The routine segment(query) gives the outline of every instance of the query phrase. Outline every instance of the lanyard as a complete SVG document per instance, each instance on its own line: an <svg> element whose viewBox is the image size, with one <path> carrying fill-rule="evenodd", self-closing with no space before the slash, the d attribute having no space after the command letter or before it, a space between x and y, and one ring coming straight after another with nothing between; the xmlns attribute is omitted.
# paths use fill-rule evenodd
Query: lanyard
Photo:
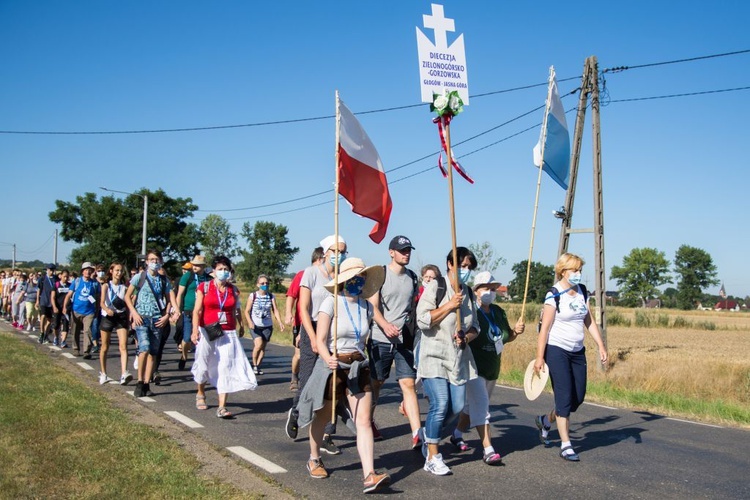
<svg viewBox="0 0 750 500"><path fill-rule="evenodd" d="M353 317L351 313L348 305L349 301L344 297L343 299L347 313L354 330L356 336L356 340L359 342L361 335L361 308L359 304L359 299L357 299L357 304L358 320L357 325L354 324Z"/></svg>
<svg viewBox="0 0 750 500"><path fill-rule="evenodd" d="M219 293L218 286L215 285L216 295L217 295L217 299L219 302L219 307L220 311L223 311L224 305L228 297L228 286L225 290L223 300L220 296Z"/></svg>
<svg viewBox="0 0 750 500"><path fill-rule="evenodd" d="M479 307L477 309L488 322L490 326L490 338L494 341L492 342L496 342L502 337L502 333L498 326L496 326L493 320L493 316L491 310L489 316Z"/></svg>
<svg viewBox="0 0 750 500"><path fill-rule="evenodd" d="M112 284L110 281L109 293L110 297L110 304L111 304L114 298L118 296L119 296L121 290L123 286L122 284L115 285L113 285L117 287L117 290L115 292Z"/></svg>
<svg viewBox="0 0 750 500"><path fill-rule="evenodd" d="M51 277L47 276L46 277L51 289L55 288L54 287L54 283Z"/></svg>
<svg viewBox="0 0 750 500"><path fill-rule="evenodd" d="M146 277L150 284L155 297L154 298L158 300L156 296L156 294L160 294L161 292L161 281L158 277L158 273L156 279L152 279L148 273L146 273Z"/></svg>

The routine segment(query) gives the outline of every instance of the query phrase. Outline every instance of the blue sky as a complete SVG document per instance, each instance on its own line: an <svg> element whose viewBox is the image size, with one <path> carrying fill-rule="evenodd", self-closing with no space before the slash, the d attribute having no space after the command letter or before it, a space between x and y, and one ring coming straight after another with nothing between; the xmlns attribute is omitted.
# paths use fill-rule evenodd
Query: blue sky
<svg viewBox="0 0 750 500"><path fill-rule="evenodd" d="M0 0L0 131L97 131L163 129L241 124L333 115L335 89L353 112L416 104L420 101L415 28L430 11L430 1L379 0L350 2L132 1L25 2ZM195 132L122 135L0 135L0 158L5 206L0 235L0 258L11 258L8 243L17 243L19 260L51 260L54 225L47 219L56 199L74 201L76 196L103 186L127 191L162 188L173 197L191 197L202 210L223 210L272 203L332 189L334 178L334 120L327 119L301 123ZM671 258L682 243L710 252L729 295L750 295L750 270L746 258L750 235L746 221L750 165L741 145L747 140L745 121L750 114L750 90L699 96L608 104L601 112L607 274L634 247L655 247ZM550 64L556 67L558 78L580 77L586 56L597 55L601 70L749 49L745 21L750 13L748 2L644 1L599 4L593 9L578 9L560 2L448 1L444 2L446 16L455 19L456 30L447 40L464 33L470 95L545 82ZM539 136L537 128L475 153L469 153L541 122L541 111L453 148L477 184L455 180L458 244L489 241L508 262L495 273L502 282L510 280L512 264L527 258L536 183L531 151ZM394 209L386 241L377 246L366 237L373 223L355 216L342 204L340 226L353 254L373 264L387 261L387 240L404 233L414 241L413 266L443 262L450 245L447 185L436 169L390 185ZM750 86L750 54L606 74L606 89L613 100ZM388 171L427 155L431 157L388 174L391 182L435 166L439 142L427 105L359 116ZM301 249L290 270L304 267L316 242L333 231L333 203L284 214L266 215L333 200L327 195L269 208L217 213L230 219L237 232L246 221L269 220L289 226L291 242ZM474 98L452 125L453 143L467 139L545 103L546 88L535 88ZM564 191L544 176L533 260L554 263L560 224L550 213L564 202ZM590 121L586 122L573 227L593 226ZM583 279L593 284L593 238L589 235L573 235L569 249L588 260ZM74 244L60 241L60 261L65 261ZM575 89L581 81L561 82L561 95ZM574 96L562 99L567 110L576 105ZM196 222L211 212L196 212Z"/></svg>

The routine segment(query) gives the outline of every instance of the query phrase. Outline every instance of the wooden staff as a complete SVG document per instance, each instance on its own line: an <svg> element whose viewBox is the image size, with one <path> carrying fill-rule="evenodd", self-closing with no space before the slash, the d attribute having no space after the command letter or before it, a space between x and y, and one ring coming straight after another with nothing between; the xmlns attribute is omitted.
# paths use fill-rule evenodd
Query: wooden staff
<svg viewBox="0 0 750 500"><path fill-rule="evenodd" d="M548 116L551 102L554 67L550 67L550 72L547 98L544 117L542 127L542 138L540 148L540 154L541 158L539 168L535 199L534 209L532 223L529 252L527 262L527 267L522 308L520 317L524 321L529 284L534 241L540 191L544 161L544 155L546 143Z"/></svg>
<svg viewBox="0 0 750 500"><path fill-rule="evenodd" d="M456 294L460 293L460 285L458 276L458 272L460 265L457 260L457 250L456 227L453 178L452 156L450 134L450 120L445 120L441 114L440 120L444 128L444 134L446 145L446 152L448 176L449 201L451 228L452 255L453 265L453 276L450 280ZM456 309L456 333L461 329L460 304Z"/></svg>
<svg viewBox="0 0 750 500"><path fill-rule="evenodd" d="M338 90L336 90L336 130L335 167L335 188L334 223L334 244L335 248L334 279L334 312L332 328L333 348L333 357L337 358L337 337L338 315L338 286L339 264L339 185L340 178L339 157L340 131L340 118L339 97ZM336 419L336 381L337 369L334 369L332 376L332 411L331 422L334 426Z"/></svg>

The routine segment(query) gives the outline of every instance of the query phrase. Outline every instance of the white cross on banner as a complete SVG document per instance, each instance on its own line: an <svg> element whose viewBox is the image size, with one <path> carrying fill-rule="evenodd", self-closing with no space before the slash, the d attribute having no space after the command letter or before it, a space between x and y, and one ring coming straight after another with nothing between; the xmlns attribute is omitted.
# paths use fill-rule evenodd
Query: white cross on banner
<svg viewBox="0 0 750 500"><path fill-rule="evenodd" d="M416 28L420 74L421 94L422 102L433 102L433 93L443 93L457 90L465 106L469 105L468 81L463 34L459 36L449 47L447 39L447 32L455 32L455 20L445 17L443 6L438 4L431 4L432 15L423 15L423 27L434 31L434 45L418 26Z"/></svg>

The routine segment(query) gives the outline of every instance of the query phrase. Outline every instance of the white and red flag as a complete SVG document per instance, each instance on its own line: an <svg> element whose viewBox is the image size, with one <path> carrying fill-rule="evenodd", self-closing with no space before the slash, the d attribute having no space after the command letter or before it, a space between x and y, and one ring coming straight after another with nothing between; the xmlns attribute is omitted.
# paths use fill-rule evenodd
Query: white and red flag
<svg viewBox="0 0 750 500"><path fill-rule="evenodd" d="M392 209L392 201L389 193L386 176L381 160L373 144L359 122L340 99L339 102L340 128L338 149L339 153L339 192L350 204L354 213L377 222L368 236L376 243L380 243L385 236Z"/></svg>

